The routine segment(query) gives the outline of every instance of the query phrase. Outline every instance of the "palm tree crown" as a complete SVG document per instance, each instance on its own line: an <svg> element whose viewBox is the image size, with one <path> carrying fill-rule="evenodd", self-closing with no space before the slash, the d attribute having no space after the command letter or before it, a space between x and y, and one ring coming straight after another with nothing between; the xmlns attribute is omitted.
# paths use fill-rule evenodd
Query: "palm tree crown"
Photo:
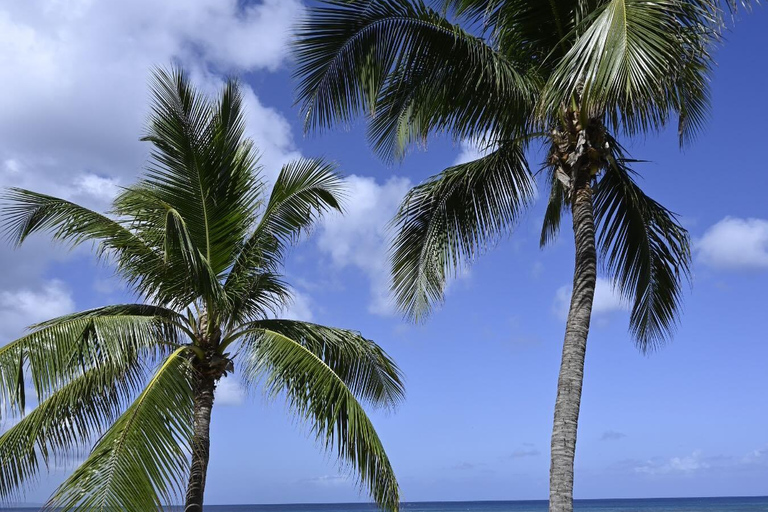
<svg viewBox="0 0 768 512"><path fill-rule="evenodd" d="M379 346L356 332L297 321L275 319L292 295L280 274L287 247L328 210L339 210L344 183L331 165L319 160L298 160L283 167L270 192L259 177L256 152L244 133L242 99L236 81L229 81L215 102L193 89L182 70L159 71L154 74L152 111L145 140L152 144L151 163L142 179L118 195L109 214L100 214L68 201L22 189L8 191L3 209L5 232L19 245L34 232L47 231L57 240L75 246L89 241L143 302L103 307L57 318L32 327L31 333L0 348L0 397L6 414L24 414L26 382L31 381L40 404L0 437L0 499L15 496L45 468L87 443L96 442L86 459L52 496L47 507L68 510L156 510L176 500L187 482L186 510L201 510L208 458L208 427L216 382L236 366L248 386L262 385L272 397L284 397L296 415L307 422L322 446L333 451L359 475L360 481L380 505L392 511L398 508L398 486L385 451L361 404L391 408L403 397L401 372Z"/></svg>
<svg viewBox="0 0 768 512"><path fill-rule="evenodd" d="M373 148L386 158L401 158L414 143L423 142L431 132L448 132L457 138L474 140L489 151L484 158L449 168L411 191L397 216L393 258L394 292L403 311L415 320L424 317L442 297L446 278L475 257L495 239L509 232L522 211L536 198L536 185L525 152L538 140L551 150L545 165L549 200L541 240L543 246L558 233L562 213L570 202L572 178L557 153L577 144L573 134L583 133L581 149L595 185L595 204L601 253L606 268L633 305L632 330L643 351L664 340L672 329L689 257L687 236L670 212L644 194L635 183L632 163L617 138L663 128L676 115L682 144L693 137L707 117L712 46L718 41L724 15L720 0L560 0L541 2L510 0L441 0L456 21L419 0L328 1L314 8L300 28L296 45L300 98L307 128L323 128L367 112L371 117L369 133Z"/></svg>

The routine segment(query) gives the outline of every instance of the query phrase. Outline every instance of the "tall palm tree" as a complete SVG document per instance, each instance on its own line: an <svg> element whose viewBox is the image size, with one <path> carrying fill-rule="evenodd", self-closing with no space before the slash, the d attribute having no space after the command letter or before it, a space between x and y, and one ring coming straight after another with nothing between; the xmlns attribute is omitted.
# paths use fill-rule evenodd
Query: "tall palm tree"
<svg viewBox="0 0 768 512"><path fill-rule="evenodd" d="M401 159L414 143L424 143L430 133L441 132L478 142L488 153L474 161L450 167L409 191L394 221L396 232L392 252L393 293L401 310L413 320L422 320L443 297L447 279L510 231L522 213L536 199L536 182L526 155L531 145L540 144L548 151L543 167L548 200L541 236L542 247L556 236L564 213L571 212L576 250L572 297L566 325L551 444L550 511L572 511L573 467L586 346L599 261L624 297L631 303L630 330L640 350L649 351L668 339L676 324L683 284L689 274L689 235L670 211L646 195L635 181L634 163L617 140L660 130L677 117L681 144L689 142L706 121L713 47L719 39L725 13L737 9L736 1L702 0L440 0L434 9L421 0L325 1L313 8L298 29L296 43L298 94L308 130L322 128L368 114L370 144L386 159Z"/></svg>
<svg viewBox="0 0 768 512"><path fill-rule="evenodd" d="M186 480L186 511L202 511L209 456L209 429L217 382L236 367L248 386L263 386L270 397L284 397L295 415L309 424L318 441L354 470L379 505L388 510L398 510L398 485L383 446L361 404L392 408L403 396L401 372L380 347L356 332L299 321L275 319L291 296L280 274L285 252L325 211L339 210L343 182L332 166L319 160L298 160L283 167L269 193L260 179L255 150L244 134L242 98L236 82L229 81L215 102L194 89L182 70L156 71L152 84L153 102L146 140L152 144L150 163L140 182L123 190L106 216L71 202L27 190L12 189L3 207L5 232L19 245L35 232L47 231L57 240L73 246L90 242L143 302L108 306L60 317L34 326L29 334L0 348L0 396L6 413L24 414L26 385L30 380L40 404L0 437L0 499L15 496L45 468L96 439L88 457L51 496L47 509L154 511L182 496Z"/></svg>

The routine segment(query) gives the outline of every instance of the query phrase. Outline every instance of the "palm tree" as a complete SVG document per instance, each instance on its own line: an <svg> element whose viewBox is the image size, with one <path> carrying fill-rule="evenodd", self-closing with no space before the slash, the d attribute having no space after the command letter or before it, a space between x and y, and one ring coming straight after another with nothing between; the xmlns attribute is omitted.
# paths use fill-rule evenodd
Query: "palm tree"
<svg viewBox="0 0 768 512"><path fill-rule="evenodd" d="M209 455L209 427L217 382L236 366L247 386L263 386L269 396L285 398L296 417L308 422L319 443L355 471L376 502L385 509L398 510L398 486L390 462L362 404L390 408L403 397L400 370L379 346L356 332L299 321L274 319L292 295L280 274L286 250L325 212L339 209L343 182L332 166L319 160L298 160L283 167L269 194L259 177L256 152L244 133L242 98L236 81L229 81L215 102L192 87L184 71L155 71L152 85L153 101L146 139L153 145L149 165L140 182L123 190L106 216L68 201L19 188L8 191L3 209L5 232L19 245L35 232L48 231L54 239L73 246L91 242L100 258L113 264L117 273L143 301L88 310L34 325L30 333L0 348L0 395L6 414L24 414L26 383L31 382L40 404L0 437L0 498L16 497L42 470L96 439L88 457L55 492L46 506L52 510L157 510L181 497L186 480L186 511L202 511Z"/></svg>
<svg viewBox="0 0 768 512"><path fill-rule="evenodd" d="M447 278L466 266L495 241L509 234L522 212L537 198L535 177L525 155L535 143L548 151L543 167L548 199L541 237L542 247L557 235L563 214L571 212L576 249L573 289L565 333L551 444L550 511L572 511L573 468L586 346L599 262L631 306L630 331L641 351L650 351L669 339L677 321L683 284L690 271L689 235L670 211L646 195L635 181L634 163L617 140L660 130L677 117L681 144L690 142L707 118L713 45L718 42L726 12L736 10L736 1L704 0L441 0L442 10L416 0L325 1L311 10L298 29L296 43L298 93L307 129L321 129L366 114L370 117L369 136L373 149L388 160L401 159L414 143L425 143L430 133L440 132L479 143L488 153L476 160L448 168L409 191L393 223L396 231L391 256L394 296L408 318L421 321L443 298Z"/></svg>

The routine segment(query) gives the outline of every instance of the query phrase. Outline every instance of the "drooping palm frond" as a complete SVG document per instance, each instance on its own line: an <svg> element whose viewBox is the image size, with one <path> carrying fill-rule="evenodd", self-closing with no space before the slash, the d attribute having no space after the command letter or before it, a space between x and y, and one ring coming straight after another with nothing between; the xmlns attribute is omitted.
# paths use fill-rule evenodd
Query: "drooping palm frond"
<svg viewBox="0 0 768 512"><path fill-rule="evenodd" d="M298 93L308 128L327 126L336 121L347 122L360 113L372 113L371 138L375 147L385 155L401 156L409 143L423 140L427 133L434 130L450 131L457 138L474 138L479 134L525 122L534 98L532 78L526 75L530 64L510 61L490 47L480 38L471 35L419 1L392 0L380 2L360 2L329 1L313 8L311 15L299 30L295 51L299 64L296 75L301 81Z"/></svg>
<svg viewBox="0 0 768 512"><path fill-rule="evenodd" d="M630 135L661 129L673 114L682 114L690 121L681 123L684 138L689 138L706 115L708 107L708 74L711 64L710 48L717 38L719 28L717 4L708 0L667 0L652 2L641 0L609 0L583 20L584 30L557 65L544 88L540 108L540 115L551 118L563 105L578 104L584 118L604 118L614 130L622 130Z"/></svg>
<svg viewBox="0 0 768 512"><path fill-rule="evenodd" d="M376 407L394 408L403 398L404 393L402 375L392 359L374 342L365 338L357 332L294 320L267 319L245 324L245 332L259 333L264 330L280 334L300 344L324 362L344 383L356 397Z"/></svg>
<svg viewBox="0 0 768 512"><path fill-rule="evenodd" d="M107 363L120 367L133 365L137 356L167 352L167 345L176 343L179 337L176 314L164 308L139 304L133 305L129 304L99 308L57 318L32 327L32 332L0 348L0 401L4 410L12 414L24 414L24 385L27 377L32 381L38 400L44 400L85 370Z"/></svg>
<svg viewBox="0 0 768 512"><path fill-rule="evenodd" d="M121 222L66 200L18 188L11 188L4 195L0 210L4 219L1 228L11 242L19 246L33 233L45 231L50 232L54 240L69 244L73 247L86 242L95 242L97 256L111 260L120 276L142 293L149 295L156 290L159 285L167 280L168 271L161 254L155 251L148 241L140 237Z"/></svg>
<svg viewBox="0 0 768 512"><path fill-rule="evenodd" d="M0 436L0 501L20 498L23 489L38 477L42 466L49 470L58 465L66 463L67 459L89 444L114 422L131 399L141 388L143 373L139 359L134 356L131 362L122 361L118 363L107 360L80 373L45 399L33 410Z"/></svg>
<svg viewBox="0 0 768 512"><path fill-rule="evenodd" d="M314 330L314 336L320 334L315 327L301 327L284 323L282 330L305 336L303 341L290 338L285 333L264 328L250 337L245 346L247 350L243 375L252 382L262 382L272 397L285 394L290 408L302 419L308 422L319 443L328 450L335 450L339 460L352 468L378 505L386 510L396 512L399 507L399 488L389 460L373 425L352 391L341 376L334 371L328 363L333 363L349 379L356 376L348 374L354 370L354 363L343 358L343 352L330 344L328 354L316 354L310 348L319 348L314 340L306 337L308 330ZM366 391L374 397L379 393L373 388Z"/></svg>
<svg viewBox="0 0 768 512"><path fill-rule="evenodd" d="M539 243L542 248L553 241L558 235L563 214L569 203L569 191L561 179L565 173L558 166L545 166L550 193L544 215Z"/></svg>
<svg viewBox="0 0 768 512"><path fill-rule="evenodd" d="M57 490L46 505L45 510L60 510L66 512L77 510L119 510L129 512L143 512L160 509L180 495L179 482L183 481L188 465L188 447L192 432L192 402L191 372L186 348L182 347L173 352L162 364L144 390L96 444L89 456Z"/></svg>
<svg viewBox="0 0 768 512"><path fill-rule="evenodd" d="M450 167L437 176L411 190L404 200L393 224L397 232L391 255L394 294L398 306L411 318L418 320L428 314L435 303L441 302L447 277L461 270L465 264L476 257L501 236L509 232L524 209L535 196L535 184L524 155L524 145L510 140L488 155L474 161Z"/></svg>
<svg viewBox="0 0 768 512"><path fill-rule="evenodd" d="M617 143L612 142L613 151L607 168L595 187L594 207L598 233L598 247L606 269L616 282L619 290L631 303L630 329L640 349L645 352L652 349L670 337L675 326L681 304L683 282L690 277L690 244L688 232L678 223L675 215L642 192L633 179L629 163Z"/></svg>

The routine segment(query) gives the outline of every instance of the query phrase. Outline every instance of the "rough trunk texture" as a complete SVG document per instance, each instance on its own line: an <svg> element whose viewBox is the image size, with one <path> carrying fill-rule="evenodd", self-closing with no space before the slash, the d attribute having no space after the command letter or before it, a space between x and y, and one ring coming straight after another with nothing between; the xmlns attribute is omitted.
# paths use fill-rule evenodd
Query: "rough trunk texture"
<svg viewBox="0 0 768 512"><path fill-rule="evenodd" d="M557 392L551 443L550 497L549 512L573 512L574 459L582 388L586 346L596 282L596 260L595 227L589 162L576 163L575 159L568 163L574 164L573 175L572 209L576 251L573 289L567 321ZM585 142L580 133L579 142Z"/></svg>
<svg viewBox="0 0 768 512"><path fill-rule="evenodd" d="M210 440L210 424L213 405L216 380L209 372L201 371L198 376L194 391L194 415L193 436L191 445L192 453L190 475L187 488L185 506L185 512L202 512L207 470L209 460Z"/></svg>

